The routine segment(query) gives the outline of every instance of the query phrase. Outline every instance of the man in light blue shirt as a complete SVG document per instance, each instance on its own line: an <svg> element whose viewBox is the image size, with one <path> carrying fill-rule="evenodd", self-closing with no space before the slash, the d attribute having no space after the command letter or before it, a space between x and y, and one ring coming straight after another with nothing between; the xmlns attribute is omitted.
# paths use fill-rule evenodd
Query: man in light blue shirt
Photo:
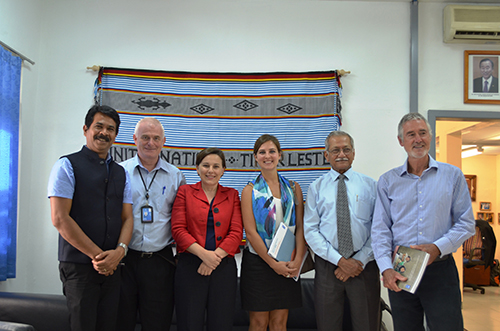
<svg viewBox="0 0 500 331"><path fill-rule="evenodd" d="M127 246L131 237L133 224L132 199L128 177L124 169L113 160L109 153L118 132L120 121L118 113L111 107L94 105L87 113L83 129L87 144L78 152L61 157L55 164L51 172L48 185L48 196L50 200L52 221L59 233L59 269L70 317L71 331L115 330L119 298L120 276L119 262L127 254Z"/></svg>
<svg viewBox="0 0 500 331"><path fill-rule="evenodd" d="M456 265L451 254L461 246L463 242L475 233L475 225L468 188L464 176L459 168L445 163L437 162L428 154L432 136L429 124L421 114L411 112L401 119L398 129L398 141L408 154L407 160L402 166L392 169L380 177L377 190L378 194L373 221L372 234L372 242L377 263L383 275L384 286L389 289L395 331L404 330L423 330L423 320L425 312L427 324L431 330L463 331L460 286ZM406 277L395 271L392 266L393 252L399 244L428 252L430 256L427 268L415 295L402 290L397 286L397 280L405 281Z"/></svg>
<svg viewBox="0 0 500 331"><path fill-rule="evenodd" d="M161 159L160 154L166 140L163 127L157 119L150 117L146 117L137 123L133 138L137 148L137 155L132 158L121 163L131 177L133 200L134 227L128 256L124 259L118 326L119 331L135 330L137 310L141 318L142 330L146 331L170 329L173 311L175 262L173 257L172 246L173 240L171 230L171 210L179 187L186 183L184 176L179 169Z"/></svg>
<svg viewBox="0 0 500 331"><path fill-rule="evenodd" d="M351 167L355 154L353 138L343 131L332 131L325 140L325 157L333 167L329 172L316 180L309 186L304 214L304 228L306 241L316 256L315 271L315 302L318 330L342 330L345 297L349 303L352 319L352 330L357 331L378 331L380 323L380 288L379 271L375 262L371 245L370 231L376 195L376 180L354 171ZM350 216L350 229L352 236L352 253L348 256L342 256L339 252L339 246L337 220L337 191L341 175L345 176L345 183Z"/></svg>

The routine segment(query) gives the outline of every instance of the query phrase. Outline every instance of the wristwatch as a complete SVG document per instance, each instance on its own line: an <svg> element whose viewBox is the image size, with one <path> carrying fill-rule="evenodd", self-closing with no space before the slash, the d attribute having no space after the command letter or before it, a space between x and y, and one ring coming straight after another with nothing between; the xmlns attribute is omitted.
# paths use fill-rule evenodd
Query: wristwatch
<svg viewBox="0 0 500 331"><path fill-rule="evenodd" d="M125 244L120 242L117 247L121 247L123 248L125 253L124 256L124 258L127 254L128 250L128 246Z"/></svg>

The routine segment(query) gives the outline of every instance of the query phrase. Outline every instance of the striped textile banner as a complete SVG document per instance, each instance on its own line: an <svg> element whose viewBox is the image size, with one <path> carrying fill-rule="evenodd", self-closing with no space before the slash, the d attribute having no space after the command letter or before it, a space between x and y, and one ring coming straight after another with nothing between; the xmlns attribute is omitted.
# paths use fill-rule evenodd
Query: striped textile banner
<svg viewBox="0 0 500 331"><path fill-rule="evenodd" d="M134 156L136 151L132 135L136 124L143 117L156 117L165 128L166 143L160 156L183 171L189 184L199 181L195 168L195 159L197 152L206 147L218 147L225 152L227 168L220 184L241 190L259 171L253 157L253 144L261 134L274 134L280 141L284 154L279 171L285 176L298 182L305 193L312 181L326 172L330 167L323 157L324 141L330 131L338 130L340 126L340 102L341 86L336 71L295 73L201 73L157 71L113 68L101 68L95 87L96 101L102 105L108 105L118 110L122 122L115 144L111 150L112 156L119 162Z"/></svg>

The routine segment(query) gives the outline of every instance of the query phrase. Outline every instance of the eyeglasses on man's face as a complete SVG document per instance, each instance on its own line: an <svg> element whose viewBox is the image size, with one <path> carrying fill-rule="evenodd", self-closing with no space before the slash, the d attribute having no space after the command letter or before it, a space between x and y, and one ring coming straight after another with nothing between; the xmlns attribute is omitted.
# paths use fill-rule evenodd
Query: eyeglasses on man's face
<svg viewBox="0 0 500 331"><path fill-rule="evenodd" d="M333 155L337 155L341 153L339 152L343 152L345 155L349 155L352 151L352 149L347 147L346 148L338 149L340 148L335 148L328 151L328 153L332 154Z"/></svg>

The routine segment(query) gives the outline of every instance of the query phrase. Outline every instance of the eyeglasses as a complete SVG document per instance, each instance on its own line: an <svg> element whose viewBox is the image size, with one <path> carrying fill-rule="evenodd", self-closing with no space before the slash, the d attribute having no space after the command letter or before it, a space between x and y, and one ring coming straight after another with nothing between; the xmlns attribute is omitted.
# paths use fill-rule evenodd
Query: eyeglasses
<svg viewBox="0 0 500 331"><path fill-rule="evenodd" d="M328 153L330 153L334 155L336 155L340 154L341 150L345 155L349 155L352 151L352 149L347 147L342 149L336 148L328 151Z"/></svg>
<svg viewBox="0 0 500 331"><path fill-rule="evenodd" d="M159 136L155 136L151 137L148 135L143 135L139 138L145 142L149 142L152 138L153 141L157 143L162 142L162 140L163 138Z"/></svg>

